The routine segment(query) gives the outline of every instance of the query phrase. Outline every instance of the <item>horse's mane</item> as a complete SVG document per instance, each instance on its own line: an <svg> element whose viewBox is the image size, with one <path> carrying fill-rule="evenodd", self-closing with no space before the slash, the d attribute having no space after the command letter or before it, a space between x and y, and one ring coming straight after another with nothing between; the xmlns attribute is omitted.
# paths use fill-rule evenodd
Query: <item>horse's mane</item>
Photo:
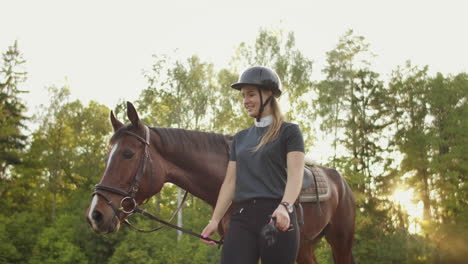
<svg viewBox="0 0 468 264"><path fill-rule="evenodd" d="M172 128L151 127L150 129L159 134L164 148L168 150L187 151L208 152L224 154L229 152L232 140L232 136L229 136L215 133L196 131L182 129Z"/></svg>
<svg viewBox="0 0 468 264"><path fill-rule="evenodd" d="M174 128L150 127L149 128L160 136L164 149L170 151L182 151L186 152L195 151L207 152L223 154L229 153L233 136L224 135L215 133L196 131ZM110 142L114 141L127 131L131 126L131 124L122 127L116 131L114 135L111 138Z"/></svg>

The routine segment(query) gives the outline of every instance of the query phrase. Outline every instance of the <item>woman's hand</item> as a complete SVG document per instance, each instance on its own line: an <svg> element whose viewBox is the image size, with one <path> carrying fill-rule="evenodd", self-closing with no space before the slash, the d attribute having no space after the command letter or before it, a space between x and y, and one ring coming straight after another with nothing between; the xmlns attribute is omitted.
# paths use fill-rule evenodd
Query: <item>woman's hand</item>
<svg viewBox="0 0 468 264"><path fill-rule="evenodd" d="M209 238L217 231L219 222L217 221L210 220L208 224L203 230L201 234L202 237L205 238ZM202 242L206 244L213 245L217 244L216 243L212 241L208 241L204 239L202 239Z"/></svg>
<svg viewBox="0 0 468 264"><path fill-rule="evenodd" d="M276 217L276 226L279 230L284 232L288 230L289 228L290 222L290 218L288 213L286 209L283 205L280 204L274 212L273 211L272 217Z"/></svg>

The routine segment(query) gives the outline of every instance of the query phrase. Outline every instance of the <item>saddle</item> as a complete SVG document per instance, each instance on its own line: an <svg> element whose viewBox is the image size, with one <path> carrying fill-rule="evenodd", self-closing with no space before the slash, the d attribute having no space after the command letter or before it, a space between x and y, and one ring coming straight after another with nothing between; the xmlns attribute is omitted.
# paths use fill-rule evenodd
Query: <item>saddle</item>
<svg viewBox="0 0 468 264"><path fill-rule="evenodd" d="M328 179L324 171L321 167L314 165L310 166L306 165L304 169L304 175L302 187L299 197L299 202L303 203L304 202L320 202L325 201L329 199L331 195Z"/></svg>

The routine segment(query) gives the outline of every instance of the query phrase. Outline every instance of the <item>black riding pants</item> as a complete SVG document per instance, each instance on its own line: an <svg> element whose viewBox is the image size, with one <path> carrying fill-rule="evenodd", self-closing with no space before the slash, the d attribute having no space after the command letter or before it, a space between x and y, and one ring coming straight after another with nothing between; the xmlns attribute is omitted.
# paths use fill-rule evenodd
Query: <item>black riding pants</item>
<svg viewBox="0 0 468 264"><path fill-rule="evenodd" d="M284 232L278 230L277 235L276 242L268 247L265 240L260 234L262 228L269 222L269 218L280 203L280 200L262 199L253 199L243 202L234 204L234 212L231 217L229 228L228 232L225 237L221 260L221 264L257 264L260 258L262 264L291 264L295 263L298 251L299 243L299 229L295 212L289 215L293 226L292 230Z"/></svg>

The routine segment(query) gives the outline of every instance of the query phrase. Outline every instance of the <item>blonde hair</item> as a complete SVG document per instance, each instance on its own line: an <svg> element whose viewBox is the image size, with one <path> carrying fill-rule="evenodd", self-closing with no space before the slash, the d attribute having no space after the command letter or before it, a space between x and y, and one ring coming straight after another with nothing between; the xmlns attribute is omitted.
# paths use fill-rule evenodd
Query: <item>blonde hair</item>
<svg viewBox="0 0 468 264"><path fill-rule="evenodd" d="M279 135L280 130L282 124L285 119L282 113L279 105L275 97L272 97L270 102L270 106L273 117L272 123L271 124L266 132L263 136L260 142L253 150L253 153L257 151L265 145L270 142L276 139Z"/></svg>

